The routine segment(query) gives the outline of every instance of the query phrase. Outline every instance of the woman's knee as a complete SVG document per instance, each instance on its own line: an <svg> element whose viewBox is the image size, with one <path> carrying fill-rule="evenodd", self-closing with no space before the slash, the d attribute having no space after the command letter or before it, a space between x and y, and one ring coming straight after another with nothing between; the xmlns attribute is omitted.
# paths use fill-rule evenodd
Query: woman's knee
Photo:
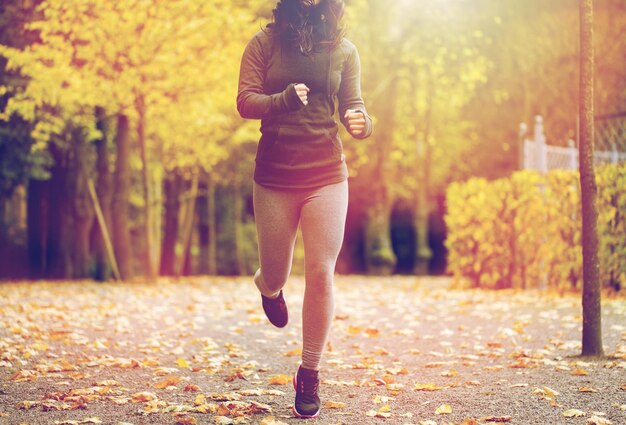
<svg viewBox="0 0 626 425"><path fill-rule="evenodd" d="M306 284L315 286L317 290L323 291L324 290L331 290L333 285L334 265L323 263L318 263L316 264L309 264L305 265L305 274Z"/></svg>
<svg viewBox="0 0 626 425"><path fill-rule="evenodd" d="M278 291L283 288L286 283L289 276L289 272L285 273L278 273L266 272L265 270L261 270L260 277L264 285L269 291L274 292Z"/></svg>

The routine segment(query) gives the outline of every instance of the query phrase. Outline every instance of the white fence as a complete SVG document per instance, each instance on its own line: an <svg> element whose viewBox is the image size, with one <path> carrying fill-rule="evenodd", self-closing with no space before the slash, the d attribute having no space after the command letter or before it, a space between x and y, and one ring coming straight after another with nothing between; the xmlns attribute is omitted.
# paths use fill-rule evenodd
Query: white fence
<svg viewBox="0 0 626 425"><path fill-rule="evenodd" d="M563 169L578 170L578 165L579 153L576 144L573 140L568 140L568 146L553 146L546 144L542 116L536 116L532 140L528 136L528 130L526 124L522 123L520 126L521 160L521 167L524 169L534 169L544 173L554 169ZM613 140L603 140L604 143L596 143L596 149L594 153L594 164L600 164L626 162L626 151L620 151L621 146L626 144L626 132L615 133L618 139L610 138Z"/></svg>

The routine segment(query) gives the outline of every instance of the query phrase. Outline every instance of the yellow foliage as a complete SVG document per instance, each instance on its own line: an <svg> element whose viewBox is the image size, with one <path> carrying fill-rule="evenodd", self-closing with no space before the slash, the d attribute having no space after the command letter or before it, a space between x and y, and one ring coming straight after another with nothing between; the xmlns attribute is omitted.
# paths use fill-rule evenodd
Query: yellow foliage
<svg viewBox="0 0 626 425"><path fill-rule="evenodd" d="M450 185L447 192L447 216L448 237L446 244L449 251L449 269L457 279L469 279L473 287L500 288L523 288L547 286L561 290L580 287L582 276L581 223L579 180L578 173L570 171L553 171L544 176L531 171L518 171L509 178L490 181L478 178ZM624 286L626 273L626 209L626 165L609 165L597 169L600 253L600 266L603 285Z"/></svg>

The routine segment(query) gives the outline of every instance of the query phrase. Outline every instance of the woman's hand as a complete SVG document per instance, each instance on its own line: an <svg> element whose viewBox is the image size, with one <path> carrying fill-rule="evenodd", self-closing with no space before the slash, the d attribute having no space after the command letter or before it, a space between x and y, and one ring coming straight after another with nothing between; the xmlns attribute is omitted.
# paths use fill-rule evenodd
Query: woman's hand
<svg viewBox="0 0 626 425"><path fill-rule="evenodd" d="M299 83L295 85L295 89L300 99L305 106L308 104L308 93L310 90L306 85L302 83Z"/></svg>
<svg viewBox="0 0 626 425"><path fill-rule="evenodd" d="M347 122L348 126L348 131L354 136L359 136L363 134L365 127L366 122L364 112L355 110L349 109L345 112L344 118Z"/></svg>

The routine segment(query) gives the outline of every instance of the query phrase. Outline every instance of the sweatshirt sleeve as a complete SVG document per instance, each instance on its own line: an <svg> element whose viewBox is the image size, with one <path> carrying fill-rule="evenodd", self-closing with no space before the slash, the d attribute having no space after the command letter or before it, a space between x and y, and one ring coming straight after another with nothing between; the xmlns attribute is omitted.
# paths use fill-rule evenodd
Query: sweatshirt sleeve
<svg viewBox="0 0 626 425"><path fill-rule="evenodd" d="M237 99L237 109L242 118L253 119L262 119L297 110L304 106L295 89L295 83L289 84L283 92L269 95L264 92L263 85L266 65L260 40L258 35L250 40L245 49L241 60Z"/></svg>
<svg viewBox="0 0 626 425"><path fill-rule="evenodd" d="M363 139L369 137L373 130L372 118L367 113L364 102L361 95L360 78L360 71L361 71L359 54L355 46L351 45L352 48L345 62L342 74L340 87L338 92L339 112L339 117L343 125L348 129L348 124L344 117L345 113L348 109L353 109L361 112L365 118L365 127L363 133L358 136L352 136L358 139Z"/></svg>

